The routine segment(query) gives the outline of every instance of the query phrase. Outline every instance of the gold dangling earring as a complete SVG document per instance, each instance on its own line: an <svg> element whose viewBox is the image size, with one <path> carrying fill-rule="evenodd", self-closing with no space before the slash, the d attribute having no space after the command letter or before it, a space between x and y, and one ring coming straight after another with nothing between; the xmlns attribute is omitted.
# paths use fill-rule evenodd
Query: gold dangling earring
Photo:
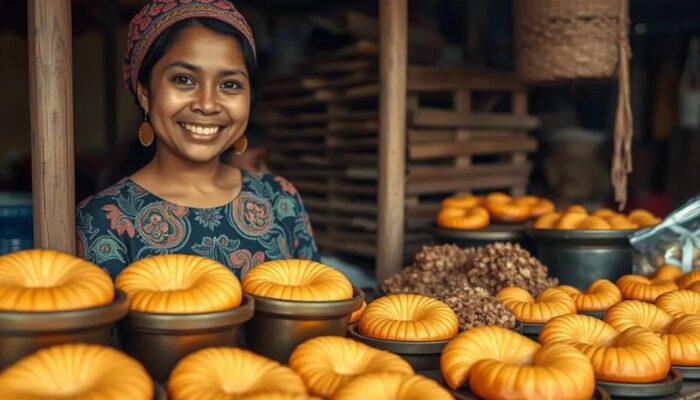
<svg viewBox="0 0 700 400"><path fill-rule="evenodd" d="M242 155L247 150L248 144L247 138L244 134L243 137L242 135L234 144L234 150L237 155Z"/></svg>
<svg viewBox="0 0 700 400"><path fill-rule="evenodd" d="M154 132L153 128L148 119L148 113L145 113L144 120L140 126L138 135L140 143L145 147L149 146L153 143L154 139Z"/></svg>

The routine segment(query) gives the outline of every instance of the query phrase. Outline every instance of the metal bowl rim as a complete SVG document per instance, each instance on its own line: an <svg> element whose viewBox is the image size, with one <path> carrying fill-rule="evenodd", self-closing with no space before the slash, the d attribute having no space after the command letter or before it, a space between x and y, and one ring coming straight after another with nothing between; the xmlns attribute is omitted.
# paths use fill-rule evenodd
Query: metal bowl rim
<svg viewBox="0 0 700 400"><path fill-rule="evenodd" d="M528 323L520 321L522 325L524 334L531 334L535 333L539 334L539 333L542 329L544 325L544 323Z"/></svg>
<svg viewBox="0 0 700 400"><path fill-rule="evenodd" d="M672 365L672 368L678 370L678 371L687 370L697 371L700 372L700 366L686 366L676 365Z"/></svg>
<svg viewBox="0 0 700 400"><path fill-rule="evenodd" d="M601 240L605 239L612 240L627 240L637 229L625 230L612 229L604 230L574 230L552 229L543 229L535 228L531 225L528 225L525 229L525 233L529 236L535 239L558 239Z"/></svg>
<svg viewBox="0 0 700 400"><path fill-rule="evenodd" d="M255 305L256 314L261 313L292 317L301 317L316 318L335 317L347 314L350 314L360 308L365 297L364 292L353 285L353 297L349 299L333 301L299 301L279 299L250 295L255 301Z"/></svg>
<svg viewBox="0 0 700 400"><path fill-rule="evenodd" d="M254 313L255 305L255 301L252 296L243 293L242 297L242 301L240 305L230 309L211 312L179 314L177 313L152 313L140 311L130 311L124 321L130 328L136 330L145 329L175 331L188 331L202 329L209 329L239 325L252 318Z"/></svg>
<svg viewBox="0 0 700 400"><path fill-rule="evenodd" d="M442 378L443 387L444 385L452 395L455 396L461 395L464 396L469 396L475 399L477 399L476 395L473 394L467 385L465 385L457 389L450 388L445 382ZM597 385L594 386L594 391L593 396L590 400L610 400L610 396L608 392L604 388ZM469 393L460 393L460 392L468 389Z"/></svg>
<svg viewBox="0 0 700 400"><path fill-rule="evenodd" d="M581 310L577 310L577 314L589 316L599 319L603 319L607 311L608 310L602 311L599 310L595 311Z"/></svg>
<svg viewBox="0 0 700 400"><path fill-rule="evenodd" d="M381 339L371 337L361 334L357 329L357 324L349 324L348 331L351 337L377 348L400 354L431 354L440 353L446 344L454 338L435 341L408 341ZM515 328L508 329L517 333L522 333L523 325L520 321L516 321ZM460 334L465 331L459 331L455 337Z"/></svg>
<svg viewBox="0 0 700 400"><path fill-rule="evenodd" d="M610 400L610 394L602 387L596 384L595 387L594 392L594 400Z"/></svg>
<svg viewBox="0 0 700 400"><path fill-rule="evenodd" d="M36 312L26 311L0 311L0 332L11 331L49 332L82 329L110 324L126 316L128 311L127 295L119 289L115 289L115 295L111 303L91 308L54 311L40 311Z"/></svg>
<svg viewBox="0 0 700 400"><path fill-rule="evenodd" d="M520 333L522 334L524 330L524 326L522 322L516 319L516 324L514 327L514 328L508 330L511 330L515 332Z"/></svg>
<svg viewBox="0 0 700 400"><path fill-rule="evenodd" d="M379 349L388 351L399 354L440 354L444 348L451 339L432 341L407 341L391 340L374 338L363 335L357 331L355 323L348 327L348 331L352 338Z"/></svg>
<svg viewBox="0 0 700 400"><path fill-rule="evenodd" d="M670 368L668 375L661 381L646 383L630 383L603 381L596 380L596 385L599 385L608 391L612 395L617 395L617 390L624 390L628 395L624 397L644 397L668 395L678 392L682 388L683 377L681 373L674 368Z"/></svg>
<svg viewBox="0 0 700 400"><path fill-rule="evenodd" d="M700 366L684 366L672 365L672 368L678 370L682 375L684 380L698 381L700 378ZM686 374L686 372L689 373L690 374Z"/></svg>
<svg viewBox="0 0 700 400"><path fill-rule="evenodd" d="M497 230L503 226L511 226L509 225L497 225L499 226L490 225L488 228L492 228L492 230L487 230L486 228L470 230L453 229L439 226L434 223L431 225L433 235L443 238L466 240L494 240L515 241L525 239L525 226L522 224L513 224L511 229Z"/></svg>

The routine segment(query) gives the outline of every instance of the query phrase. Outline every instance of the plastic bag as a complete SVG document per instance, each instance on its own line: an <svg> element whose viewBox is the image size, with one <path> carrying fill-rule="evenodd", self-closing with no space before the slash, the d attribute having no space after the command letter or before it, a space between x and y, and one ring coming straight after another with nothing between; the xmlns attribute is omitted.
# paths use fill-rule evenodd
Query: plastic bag
<svg viewBox="0 0 700 400"><path fill-rule="evenodd" d="M647 275L653 273L661 264L670 264L680 267L684 273L694 269L700 269L700 196L696 196L671 213L660 224L635 232L630 238L630 242L635 249L635 273Z"/></svg>

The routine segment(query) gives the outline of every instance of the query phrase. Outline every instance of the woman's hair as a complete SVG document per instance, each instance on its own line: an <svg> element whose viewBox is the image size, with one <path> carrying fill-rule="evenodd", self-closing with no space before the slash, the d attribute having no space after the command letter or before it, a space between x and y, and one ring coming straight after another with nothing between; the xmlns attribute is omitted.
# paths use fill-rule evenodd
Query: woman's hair
<svg viewBox="0 0 700 400"><path fill-rule="evenodd" d="M254 51L246 38L237 29L226 23L212 18L191 18L176 23L164 31L153 43L146 54L143 62L138 74L138 81L150 91L150 86L152 71L155 65L166 53L170 47L177 39L179 35L185 28L195 26L202 26L212 31L220 34L232 36L240 43L248 73L249 84L251 96L251 108L255 103L257 97L258 83L258 68Z"/></svg>

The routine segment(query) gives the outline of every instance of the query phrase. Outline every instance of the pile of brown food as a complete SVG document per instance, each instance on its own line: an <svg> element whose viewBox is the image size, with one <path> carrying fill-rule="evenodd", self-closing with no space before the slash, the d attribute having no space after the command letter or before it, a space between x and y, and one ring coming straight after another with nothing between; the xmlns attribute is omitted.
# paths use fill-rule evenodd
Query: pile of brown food
<svg viewBox="0 0 700 400"><path fill-rule="evenodd" d="M420 252L416 253L413 264L405 268L399 273L386 279L381 287L385 293L414 293L434 296L456 286L462 286L466 281L467 276L463 272L469 257L469 252L454 245L441 245L437 246L424 246Z"/></svg>
<svg viewBox="0 0 700 400"><path fill-rule="evenodd" d="M546 267L526 250L522 248L517 244L507 243L495 243L484 247L476 249L466 269L467 280L471 286L482 287L494 295L504 288L514 286L525 288L536 298L544 289L558 286L558 279L547 276L548 271Z"/></svg>
<svg viewBox="0 0 700 400"><path fill-rule="evenodd" d="M382 286L384 293L416 293L438 298L449 305L458 315L462 329L483 325L495 325L511 328L515 326L515 316L493 296L504 287L517 286L526 289L535 297L546 288L558 286L558 279L547 277L547 268L528 252L516 244L504 243L495 243L484 247L463 249L453 245L424 246L422 250L415 255L413 264L405 268L399 273L385 280Z"/></svg>
<svg viewBox="0 0 700 400"><path fill-rule="evenodd" d="M484 288L464 286L454 288L437 295L437 298L444 302L454 310L458 317L461 330L484 325L505 327L512 330L516 325L516 318L512 312L493 296L490 295Z"/></svg>
<svg viewBox="0 0 700 400"><path fill-rule="evenodd" d="M413 264L405 268L399 273L385 280L382 289L387 293L416 293L434 296L452 288L468 286L485 288L492 296L503 288L513 286L521 287L529 291L535 297L546 288L558 286L558 280L547 276L547 268L527 251L516 244L498 242L484 247L462 249L454 245L424 246L422 250L415 255Z"/></svg>

